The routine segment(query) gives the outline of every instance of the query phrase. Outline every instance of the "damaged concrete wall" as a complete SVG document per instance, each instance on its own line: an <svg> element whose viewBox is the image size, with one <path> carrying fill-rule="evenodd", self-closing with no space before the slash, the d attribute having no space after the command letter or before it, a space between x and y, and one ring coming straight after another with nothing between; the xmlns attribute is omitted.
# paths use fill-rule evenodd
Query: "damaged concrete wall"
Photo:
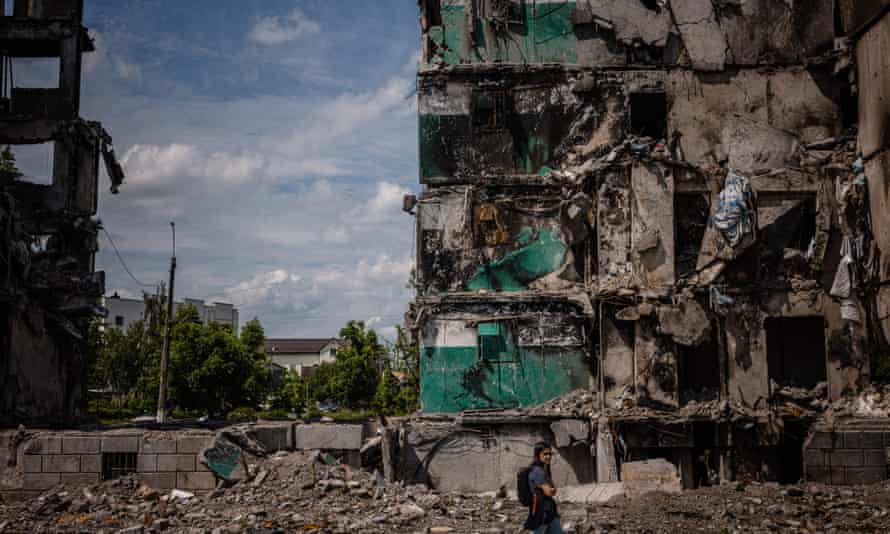
<svg viewBox="0 0 890 534"><path fill-rule="evenodd" d="M625 66L643 63L670 66L690 66L699 70L721 70L726 66L746 66L796 63L832 48L834 17L833 3L817 0L790 2L779 0L761 0L752 2L684 0L665 2L626 0L451 0L444 2L421 0L424 60L431 65L453 66L468 63L535 63L596 64L604 66Z"/></svg>
<svg viewBox="0 0 890 534"><path fill-rule="evenodd" d="M544 440L555 444L552 471L554 483L561 488L594 482L596 477L591 451L593 440L589 435L589 423L580 421L584 436L571 436L569 443L557 442L549 422L538 420L489 425L477 424L465 424L461 426L418 422L405 425L401 432L400 441L403 451L400 457L399 478L408 482L425 483L441 492L480 492L515 489L517 471L528 465L536 442ZM452 476L458 472L462 476Z"/></svg>
<svg viewBox="0 0 890 534"><path fill-rule="evenodd" d="M839 5L845 29L854 42L858 94L859 144L863 165L856 169L854 184L860 186L851 188L859 197L864 196L859 190L867 191L871 223L870 232L874 239L875 251L867 256L872 258L870 275L873 283L862 300L868 310L869 322L875 329L868 333L872 340L875 358L890 357L890 293L887 286L890 275L890 184L890 158L887 151L890 141L890 110L887 50L890 45L890 3L884 0L868 0L860 1L840 0Z"/></svg>
<svg viewBox="0 0 890 534"><path fill-rule="evenodd" d="M589 341L578 346L577 362L586 359L602 408L625 409L643 405L667 412L681 410L689 399L727 400L750 409L768 409L770 397L786 386L817 388L833 399L862 385L869 378L864 312L857 296L867 232L861 215L864 196L850 171L855 149L850 134L850 56L836 32L834 2L637 1L521 2L467 0L448 2L420 2L425 51L418 76L420 121L420 182L425 186L418 205L418 299L410 316L416 334L423 339L431 397L424 396L424 409L448 405L438 395L468 398L468 381L436 382L452 360L436 347L451 348L442 331L464 340L461 370L481 360L480 324L542 298L580 303L583 310L570 321L584 326ZM482 403L453 402L444 410L523 405L557 394L567 382L567 368L544 371L561 387L514 399L486 394ZM482 307L455 322L436 306L456 298ZM810 328L819 333L805 358L788 348L795 335ZM490 372L483 391L494 391L498 382Z"/></svg>
<svg viewBox="0 0 890 534"><path fill-rule="evenodd" d="M0 424L24 421L63 425L70 425L79 413L84 382L88 326L91 319L103 313L99 303L104 291L104 273L94 271L99 225L93 218L97 211L99 163L102 156L112 183L111 190L116 193L124 177L115 157L111 139L99 123L78 119L82 54L95 49L82 24L82 3L60 0L45 0L41 2L17 2L13 17L0 17L0 36L4 58L31 57L59 57L60 70L58 87L26 90L14 87L0 96L0 145L16 145L54 142L53 169L50 184L33 183L15 168L5 168L0 174L0 256L6 258L0 274Z"/></svg>
<svg viewBox="0 0 890 534"><path fill-rule="evenodd" d="M465 410L505 407L531 406L574 390L592 388L587 331L587 319L577 310L558 302L547 305L516 302L509 304L434 304L434 318L423 324L420 361L422 406L425 412L459 412Z"/></svg>

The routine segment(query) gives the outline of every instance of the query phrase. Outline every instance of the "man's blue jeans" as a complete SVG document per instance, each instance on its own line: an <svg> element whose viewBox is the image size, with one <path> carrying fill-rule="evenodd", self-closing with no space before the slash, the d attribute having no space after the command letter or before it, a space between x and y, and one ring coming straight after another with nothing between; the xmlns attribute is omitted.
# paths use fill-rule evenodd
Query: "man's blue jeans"
<svg viewBox="0 0 890 534"><path fill-rule="evenodd" d="M560 520L558 517L548 524L542 525L533 531L534 534L565 534L561 526Z"/></svg>

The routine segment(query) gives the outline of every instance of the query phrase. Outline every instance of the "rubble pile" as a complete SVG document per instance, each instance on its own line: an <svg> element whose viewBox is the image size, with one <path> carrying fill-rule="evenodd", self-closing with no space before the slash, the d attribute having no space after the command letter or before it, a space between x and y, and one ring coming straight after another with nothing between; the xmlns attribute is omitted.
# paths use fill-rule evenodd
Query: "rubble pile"
<svg viewBox="0 0 890 534"><path fill-rule="evenodd" d="M876 417L890 417L890 384L883 385L868 385L858 394L844 397L832 403L826 415L836 419L846 417L863 417L867 418Z"/></svg>
<svg viewBox="0 0 890 534"><path fill-rule="evenodd" d="M153 532L280 532L311 531L336 533L373 532L465 532L469 524L478 532L503 532L522 515L517 504L503 498L437 494L420 485L405 487L399 484L387 483L378 471L371 473L341 464L328 453L281 452L269 457L248 462L248 477L232 485L222 484L214 491L201 495L179 490L162 493L129 477L85 487L59 486L30 501L0 504L0 532L115 532L130 533Z"/></svg>
<svg viewBox="0 0 890 534"><path fill-rule="evenodd" d="M380 474L352 469L321 453L281 453L249 464L249 479L199 496L179 489L164 494L129 477L85 487L59 486L30 501L0 503L0 532L100 532L113 533L190 532L224 533L231 532L346 532L499 533L518 532L526 512L515 500L499 495L438 494L420 485L406 487L385 482ZM774 532L886 532L890 525L890 484L842 488L817 485L791 486L751 483L708 487L679 494L654 492L632 499L617 497L604 504L587 506L565 504L560 508L566 532Z"/></svg>

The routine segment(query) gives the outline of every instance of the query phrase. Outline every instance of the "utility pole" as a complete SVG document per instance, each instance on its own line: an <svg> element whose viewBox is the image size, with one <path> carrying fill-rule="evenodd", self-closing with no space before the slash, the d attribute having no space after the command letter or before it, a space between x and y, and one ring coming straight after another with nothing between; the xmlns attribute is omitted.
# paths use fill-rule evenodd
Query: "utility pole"
<svg viewBox="0 0 890 534"><path fill-rule="evenodd" d="M168 368L172 325L173 319L174 285L176 264L175 247L175 222L170 222L173 238L173 252L171 258L169 282L169 290L167 298L167 309L165 331L161 358L160 381L156 421L159 423L165 423L167 418L166 407Z"/></svg>

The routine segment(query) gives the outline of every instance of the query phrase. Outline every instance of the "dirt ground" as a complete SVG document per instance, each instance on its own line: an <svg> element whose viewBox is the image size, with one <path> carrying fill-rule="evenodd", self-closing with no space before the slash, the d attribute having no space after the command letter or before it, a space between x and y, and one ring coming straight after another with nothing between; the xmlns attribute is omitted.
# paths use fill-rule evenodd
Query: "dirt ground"
<svg viewBox="0 0 890 534"><path fill-rule="evenodd" d="M527 511L508 497L440 494L421 486L406 487L385 482L379 474L324 463L318 456L304 453L280 453L252 464L249 479L204 495L154 490L129 477L87 487L58 487L30 500L0 502L0 532L21 533L69 532L142 533L155 532L220 533L237 532L276 533L308 532L329 533L427 532L432 533L518 533ZM890 482L868 487L834 487L815 485L733 484L687 491L678 494L650 493L632 500L621 497L600 505L561 505L562 522L567 532L592 533L818 533L890 533Z"/></svg>

